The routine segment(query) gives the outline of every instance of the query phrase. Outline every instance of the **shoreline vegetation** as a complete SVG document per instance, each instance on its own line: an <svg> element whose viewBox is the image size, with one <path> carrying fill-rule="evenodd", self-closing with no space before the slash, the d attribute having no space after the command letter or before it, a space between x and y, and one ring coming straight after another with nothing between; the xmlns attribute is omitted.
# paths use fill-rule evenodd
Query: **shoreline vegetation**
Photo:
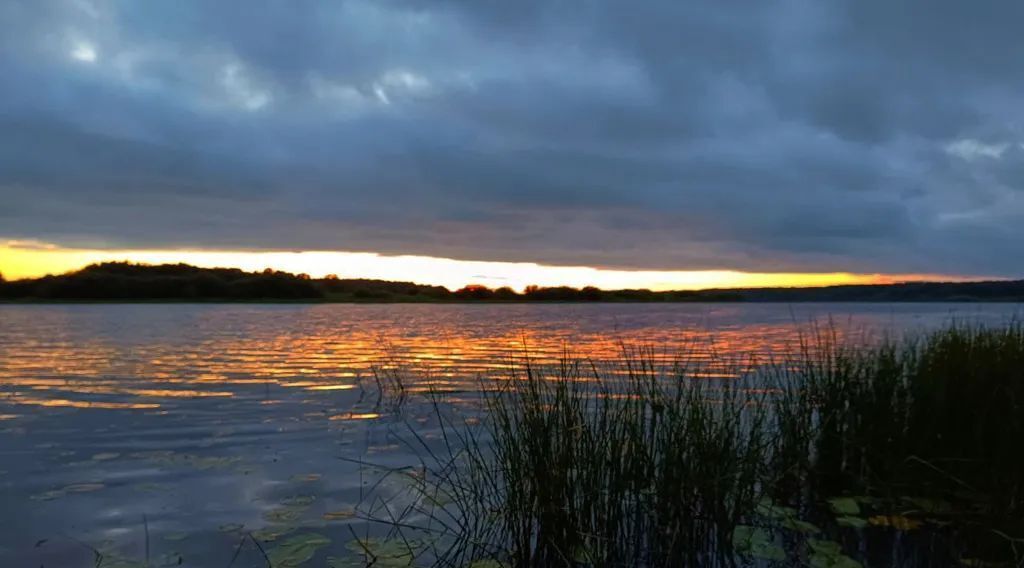
<svg viewBox="0 0 1024 568"><path fill-rule="evenodd" d="M663 366L641 352L627 353L614 369L566 359L562 364L541 368L522 362L495 388L485 389L486 420L468 427L464 415L447 413L443 393L434 393L434 405L443 428L444 450L432 449L412 430L410 445L422 444L416 503L399 516L390 508L361 510L362 518L394 527L388 537L365 542L364 559L369 565L412 565L421 562L445 566L809 566L817 568L856 568L864 566L928 566L1015 567L1024 565L1024 325L987 328L957 324L923 336L851 348L826 332L804 344L801 355L775 364L751 366L738 379L715 379L702 374L700 361Z"/></svg>
<svg viewBox="0 0 1024 568"><path fill-rule="evenodd" d="M269 269L255 273L226 268L201 268L183 264L148 265L125 262L106 262L64 274L30 279L6 281L0 277L0 302L284 302L307 303L521 303L544 302L852 302L1024 302L1024 281L933 282L791 288L712 289L689 291L653 291L644 289L604 290L593 287L576 288L530 286L521 293L507 287L494 289L474 284L455 291L439 286L365 279L343 279L332 276L318 279Z"/></svg>

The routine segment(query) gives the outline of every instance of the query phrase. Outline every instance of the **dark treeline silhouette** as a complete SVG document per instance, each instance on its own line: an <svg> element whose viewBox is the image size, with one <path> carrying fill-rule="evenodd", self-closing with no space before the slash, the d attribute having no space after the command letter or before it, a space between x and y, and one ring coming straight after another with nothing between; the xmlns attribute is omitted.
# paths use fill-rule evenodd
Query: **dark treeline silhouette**
<svg viewBox="0 0 1024 568"><path fill-rule="evenodd" d="M735 301L759 302L936 301L1024 301L1024 281L997 281L954 283L911 283L884 285L856 285L810 288L768 288L703 290L699 291L603 290L593 287L582 288L529 286L521 293L507 287L493 289L478 285L470 285L455 291L439 286L365 279L342 279L332 275L319 279L269 269L255 273L229 268L200 268L184 264L148 265L123 262L107 262L62 275L7 281L0 277L0 301L257 301L386 302L712 302Z"/></svg>

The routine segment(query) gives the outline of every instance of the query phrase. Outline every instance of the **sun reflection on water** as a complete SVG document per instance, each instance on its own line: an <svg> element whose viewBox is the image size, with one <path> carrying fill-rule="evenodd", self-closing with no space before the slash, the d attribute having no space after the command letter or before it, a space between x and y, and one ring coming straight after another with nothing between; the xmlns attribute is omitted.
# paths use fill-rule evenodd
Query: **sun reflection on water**
<svg viewBox="0 0 1024 568"><path fill-rule="evenodd" d="M449 306L43 306L3 308L0 330L0 404L113 409L154 408L189 399L251 397L271 405L271 388L326 394L374 387L376 373L401 375L410 394L438 389L454 392L479 390L482 380L507 378L510 366L528 359L532 365L550 365L570 355L600 365L621 359L623 352L643 348L643 358L663 365L683 361L700 377L725 379L753 363L796 350L803 329L789 318L744 321L735 319L738 308L619 307ZM607 373L625 372L623 368L609 367Z"/></svg>

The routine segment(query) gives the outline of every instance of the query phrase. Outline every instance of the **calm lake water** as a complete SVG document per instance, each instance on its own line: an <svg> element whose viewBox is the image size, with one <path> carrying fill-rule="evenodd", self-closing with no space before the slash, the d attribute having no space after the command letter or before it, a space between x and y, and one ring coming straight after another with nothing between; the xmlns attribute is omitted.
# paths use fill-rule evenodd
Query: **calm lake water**
<svg viewBox="0 0 1024 568"><path fill-rule="evenodd" d="M351 459L397 468L418 463L405 441L411 428L428 440L438 437L431 407L415 395L432 387L451 392L450 403L472 417L480 380L507 376L509 363L529 352L535 362L555 362L566 353L599 361L614 360L624 346L648 346L667 361L681 352L706 360L710 375L727 374L737 360L777 358L791 352L812 323L831 326L842 336L861 342L889 334L915 333L956 320L1000 324L1021 313L1019 305L939 304L683 305L532 305L0 305L0 566L94 567L98 550L108 566L132 566L150 556L153 565L228 566L244 534L256 530L270 542L275 532L312 531L332 539L310 565L323 565L326 556L345 557L353 534L371 534L374 529L351 514L371 490L380 490L368 469ZM374 372L400 369L412 397L397 414L377 396ZM262 554L248 545L240 551L234 566L262 566Z"/></svg>

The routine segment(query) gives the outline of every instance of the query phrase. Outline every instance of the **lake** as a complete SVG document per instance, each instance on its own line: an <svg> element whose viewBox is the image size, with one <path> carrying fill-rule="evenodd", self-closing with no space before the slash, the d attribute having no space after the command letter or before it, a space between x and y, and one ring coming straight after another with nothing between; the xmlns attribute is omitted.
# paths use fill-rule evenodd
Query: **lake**
<svg viewBox="0 0 1024 568"><path fill-rule="evenodd" d="M412 431L428 440L438 437L432 406L418 395L435 388L448 392L447 403L474 420L481 383L507 376L509 365L528 354L535 364L555 363L566 354L598 362L615 360L625 348L644 346L666 362L683 353L702 362L709 376L728 376L737 365L781 358L797 349L801 335L825 327L849 341L871 341L885 335L915 333L954 321L1002 323L1021 313L1017 304L746 304L284 305L135 304L131 305L1 305L0 314L0 566L94 567L99 553L107 566L138 566L148 555L154 565L227 566L262 566L262 553L248 545L235 554L244 535L256 530L270 547L276 532L314 530L332 540L316 557L344 557L354 534L371 534L374 528L354 513L372 491L385 490L366 463L393 469L419 463L407 442ZM409 397L400 408L379 397L378 378L400 375Z"/></svg>

